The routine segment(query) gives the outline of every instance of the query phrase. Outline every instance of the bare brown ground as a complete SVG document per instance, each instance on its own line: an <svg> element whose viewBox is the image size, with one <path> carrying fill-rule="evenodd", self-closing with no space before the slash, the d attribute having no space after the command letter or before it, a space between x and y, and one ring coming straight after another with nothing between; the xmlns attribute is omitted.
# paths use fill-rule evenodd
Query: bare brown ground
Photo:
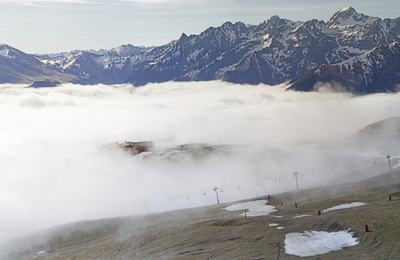
<svg viewBox="0 0 400 260"><path fill-rule="evenodd" d="M231 204L223 204L194 209L183 210L166 213L77 222L57 227L30 235L13 241L2 250L1 259L32 259L41 260L82 259L250 259L276 259L277 247L269 242L281 241L281 247L285 246L284 242L286 233L310 230L333 232L351 229L360 243L352 247L347 247L342 250L301 259L400 259L400 171L352 183L338 184L312 189L304 190L291 194L298 204L298 208L294 208L294 202L284 193L273 196L267 204L276 206L277 211L267 216L243 218L236 212L231 212L221 209ZM337 205L352 202L365 202L368 206L326 212L319 216L316 212ZM280 259L299 259L300 257L287 254L282 248ZM279 229L268 225L274 222L285 228ZM364 232L364 227L367 223L371 232ZM297 218L293 216L311 214L312 216ZM388 201L389 193L392 197L392 201ZM38 255L39 251L46 251L46 253Z"/></svg>

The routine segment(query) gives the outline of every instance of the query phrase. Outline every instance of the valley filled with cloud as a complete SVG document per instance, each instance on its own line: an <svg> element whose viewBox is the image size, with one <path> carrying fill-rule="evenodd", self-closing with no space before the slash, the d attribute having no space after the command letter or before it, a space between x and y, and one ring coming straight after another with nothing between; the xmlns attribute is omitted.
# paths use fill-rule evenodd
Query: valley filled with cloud
<svg viewBox="0 0 400 260"><path fill-rule="evenodd" d="M0 202L3 214L0 226L0 242L38 230L78 220L104 218L168 210L214 204L216 199L212 190L213 186L226 187L225 193L220 193L221 202L253 197L266 191L261 186L237 187L238 183L244 184L271 177L271 183L263 182L264 187L271 192L282 192L282 188L295 189L291 174L295 171L308 170L386 155L386 153L371 150L361 151L349 146L359 130L372 123L398 114L400 110L399 94L377 94L365 96L355 96L343 93L309 93L285 91L285 86L247 85L238 85L217 81L205 82L172 82L135 87L131 85L106 85L86 86L67 84L53 88L28 88L24 85L0 85L0 110L1 116L0 133ZM228 157L213 155L201 160L185 159L171 162L167 160L142 160L120 150L104 151L101 147L113 143L126 141L155 141L155 150L190 143L203 143L211 145L232 145L243 148L232 152ZM328 143L328 149L321 152L321 146L314 143ZM337 145L339 152L329 153ZM277 177L282 175L282 182L275 182Z"/></svg>

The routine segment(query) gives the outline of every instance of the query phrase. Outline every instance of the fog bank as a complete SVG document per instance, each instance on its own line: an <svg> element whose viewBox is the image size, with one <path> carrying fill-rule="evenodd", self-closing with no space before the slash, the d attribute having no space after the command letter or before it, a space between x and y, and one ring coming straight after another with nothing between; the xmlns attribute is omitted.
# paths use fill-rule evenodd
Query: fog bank
<svg viewBox="0 0 400 260"><path fill-rule="evenodd" d="M231 189L233 193L220 193L221 202L250 197L266 191L260 187L252 187L239 193L236 184L283 175L328 164L347 163L344 158L359 160L370 155L348 154L339 158L329 154L316 158L314 152L309 154L301 152L288 156L286 152L311 148L302 141L315 140L326 140L344 142L341 138L353 134L367 125L391 116L399 116L400 107L399 94L379 94L357 97L341 93L306 93L287 91L281 86L259 86L237 85L215 81L211 82L175 82L152 84L137 88L129 85L103 86L84 86L68 84L54 88L32 89L22 85L0 85L0 159L0 204L3 214L0 224L0 242L31 232L72 221L136 214L211 204L217 202L212 188L216 186ZM105 153L98 149L105 144L126 141L168 140L170 146L188 143L205 143L213 145L241 145L248 144L280 150L273 154L260 148L226 158L213 157L204 163L189 160L181 163L147 163L121 151ZM276 192L285 186L272 182L264 184L266 188ZM293 148L294 142L303 144Z"/></svg>

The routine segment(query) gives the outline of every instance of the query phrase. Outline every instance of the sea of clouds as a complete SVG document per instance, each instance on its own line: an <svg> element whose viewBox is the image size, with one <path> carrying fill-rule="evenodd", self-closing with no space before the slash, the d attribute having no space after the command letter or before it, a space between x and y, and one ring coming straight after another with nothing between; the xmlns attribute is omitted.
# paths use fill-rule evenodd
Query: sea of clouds
<svg viewBox="0 0 400 260"><path fill-rule="evenodd" d="M183 164L161 165L145 163L119 151L104 153L99 147L115 142L134 141L168 140L170 146L188 143L229 144L236 145L249 144L284 148L290 143L312 140L336 140L354 134L368 124L393 116L399 116L400 106L400 94L377 94L357 97L342 93L306 93L286 91L284 86L248 85L238 85L217 81L207 82L175 82L152 84L137 88L130 85L106 85L86 86L67 84L53 88L28 88L24 85L0 84L0 205L2 212L0 227L0 242L38 230L78 220L102 218L145 213L165 210L213 204L217 200L211 187L258 180L275 158L261 162L251 162L254 153L247 156L237 157L231 162L225 158L220 164L217 158L207 163L190 162ZM300 156L301 160L289 159L273 166L289 173L307 166L313 167L316 159L307 161ZM274 188L272 184L250 188L244 193L230 196L220 193L220 201L225 202L257 195Z"/></svg>

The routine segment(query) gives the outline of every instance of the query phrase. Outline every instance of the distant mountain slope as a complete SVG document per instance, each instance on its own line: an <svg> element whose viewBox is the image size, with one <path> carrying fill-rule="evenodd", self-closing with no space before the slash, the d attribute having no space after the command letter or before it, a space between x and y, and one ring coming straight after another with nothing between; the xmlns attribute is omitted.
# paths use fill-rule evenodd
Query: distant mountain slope
<svg viewBox="0 0 400 260"><path fill-rule="evenodd" d="M306 84L320 79L309 80L301 77L305 74L310 75L318 68L328 76L320 81L333 83L337 82L344 86L343 91L370 93L397 91L393 84L398 82L395 70L398 66L397 59L385 55L385 47L400 41L400 17L395 19L383 19L357 13L354 8L348 7L338 11L326 22L313 19L305 22L287 20L274 16L258 25L246 25L240 22L235 23L227 22L219 27L211 27L198 35L189 35L183 34L180 38L162 46L148 48L123 45L105 52L97 53L82 51L52 57L36 56L47 66L61 73L74 76L72 82L83 84L92 84L101 83L106 84L131 83L136 86L144 85L150 82L163 82L172 80L183 81L193 81L222 80L235 83L274 85L295 80L299 80ZM373 78L374 84L367 83L364 87L359 79L349 77L343 69L336 71L327 65L357 63L354 57L364 54L371 58L372 53L378 53L377 48L383 48L380 52L384 57L379 62L393 69L389 72L385 72L385 85L378 79L386 69L369 67L368 77ZM295 85L292 89L312 92L315 84L304 86ZM363 71L352 68L351 73L363 73Z"/></svg>
<svg viewBox="0 0 400 260"><path fill-rule="evenodd" d="M121 46L110 49L108 52L113 53L115 53L122 57L127 57L133 55L133 54L141 52L151 48L151 47L138 46L134 46L130 44L126 44L128 45L121 45Z"/></svg>
<svg viewBox="0 0 400 260"><path fill-rule="evenodd" d="M125 44L127 45L122 45L111 49L109 50L102 49L98 50L75 50L68 52L55 53L41 54L35 54L38 59L43 60L59 60L67 57L68 56L74 55L78 54L82 52L91 53L99 55L102 55L108 52L115 53L123 57L129 56L133 54L150 48L151 47L138 46L134 46L130 44Z"/></svg>
<svg viewBox="0 0 400 260"><path fill-rule="evenodd" d="M66 81L72 81L75 77L71 75L62 75L56 70L50 67L45 65L33 56L20 51L10 46L4 44L0 44L0 83L30 83L40 79L47 78L55 80Z"/></svg>
<svg viewBox="0 0 400 260"><path fill-rule="evenodd" d="M288 89L300 91L309 91L318 90L322 87L326 87L334 91L342 91L360 94L366 94L382 92L396 92L400 90L400 42L396 42L386 45L380 45L367 52L342 62L334 64L324 64L318 66L301 76L290 82L292 85Z"/></svg>
<svg viewBox="0 0 400 260"><path fill-rule="evenodd" d="M332 64L345 61L370 50L380 44L389 44L400 39L400 19L382 19L357 13L353 8L349 7L336 12L328 22L313 20L303 22L286 20L275 16L258 25L246 25L240 22L233 24L228 22L217 28L211 27L199 35L182 35L179 39L162 46L136 53L128 57L105 57L92 57L97 61L102 60L103 70L92 73L85 72L89 77L91 82L103 82L105 78L116 83L129 82L137 86L146 84L150 82L162 82L171 80L198 81L221 79L230 82L255 84L262 83L273 85L289 81L306 73L310 70L322 64ZM70 57L66 62L73 65L77 57ZM71 72L75 75L83 75L81 71ZM376 92L382 92L379 88Z"/></svg>
<svg viewBox="0 0 400 260"><path fill-rule="evenodd" d="M364 129L360 130L360 134L364 136L368 136L371 138L384 139L388 141L395 139L399 140L400 142L400 117L392 117L374 123L367 126Z"/></svg>
<svg viewBox="0 0 400 260"><path fill-rule="evenodd" d="M320 64L341 62L370 50L379 44L388 44L399 39L400 24L398 19L382 19L359 14L352 8L345 8L336 13L327 23L315 20L299 22L282 19L276 16L257 26L246 26L241 23L232 24L226 23L217 28L210 28L198 36L192 35L187 37L183 35L167 52L160 54L156 60L138 70L127 81L139 85L145 84L146 80L151 81L150 74L156 79L160 75L173 70L168 79L185 80L207 80L222 79L230 82L255 84L262 83L272 85L281 83L297 77ZM144 76L145 80L135 80ZM175 77L181 73L182 77ZM134 58L140 58L140 54ZM155 81L166 80L160 79Z"/></svg>
<svg viewBox="0 0 400 260"><path fill-rule="evenodd" d="M391 117L371 124L360 130L357 136L358 143L360 149L364 149L373 148L372 151L378 151L384 154L389 153L398 153L398 148L400 145L400 117Z"/></svg>

